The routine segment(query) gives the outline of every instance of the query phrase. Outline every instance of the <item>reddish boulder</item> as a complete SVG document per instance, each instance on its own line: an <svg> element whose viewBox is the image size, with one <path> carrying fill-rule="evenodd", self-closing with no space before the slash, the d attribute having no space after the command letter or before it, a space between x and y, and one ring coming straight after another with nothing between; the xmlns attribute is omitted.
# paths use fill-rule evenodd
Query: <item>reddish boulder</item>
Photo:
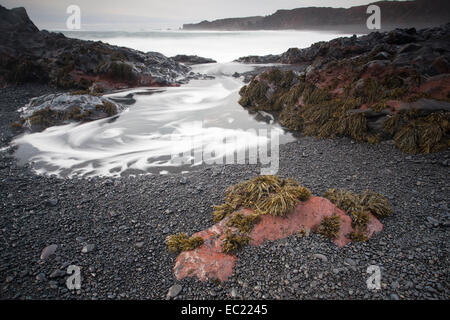
<svg viewBox="0 0 450 320"><path fill-rule="evenodd" d="M226 222L227 224L228 219L223 219L222 221L207 229L193 235L193 236L203 238L204 242L201 246L193 250L180 253L176 260L174 272L177 279L181 279L188 276L195 276L202 281L209 279L217 279L221 281L225 281L232 274L237 257L235 256L222 253L222 248L221 244L225 236Z"/></svg>
<svg viewBox="0 0 450 320"><path fill-rule="evenodd" d="M353 231L351 224L351 218L333 204L327 199L319 197L311 197L308 201L302 202L296 207L295 211L289 214L285 217L277 217L266 215L262 216L249 235L251 239L250 245L259 245L267 240L272 241L285 238L307 229L312 230L318 227L323 218L337 214L341 220L340 230L337 237L334 241L339 247L343 247L351 241L345 236ZM225 281L232 275L237 256L222 253L222 242L225 237L225 231L228 227L226 225L231 216L228 216L220 222L206 230L193 234L204 239L204 244L193 250L183 252L177 257L174 272L177 279L195 276L202 281L209 279L217 279L221 281ZM368 236L371 237L375 232L379 232L383 229L383 225L379 222L377 218L372 215L368 226ZM245 215L252 214L252 210L244 209L239 212Z"/></svg>

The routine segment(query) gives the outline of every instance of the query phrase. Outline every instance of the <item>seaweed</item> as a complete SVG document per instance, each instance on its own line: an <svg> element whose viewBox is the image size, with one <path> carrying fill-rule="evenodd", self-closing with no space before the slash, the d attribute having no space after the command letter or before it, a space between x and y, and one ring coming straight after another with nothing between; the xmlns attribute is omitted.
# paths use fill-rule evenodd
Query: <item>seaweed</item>
<svg viewBox="0 0 450 320"><path fill-rule="evenodd" d="M225 233L225 237L222 243L222 252L226 254L234 254L244 246L248 244L250 241L250 236L234 233L229 229L227 229Z"/></svg>
<svg viewBox="0 0 450 320"><path fill-rule="evenodd" d="M237 228L240 232L244 233L248 233L252 230L255 223L257 223L260 218L260 216L256 214L243 215L242 213L237 213L231 217L228 221L227 224L229 227L233 227Z"/></svg>
<svg viewBox="0 0 450 320"><path fill-rule="evenodd" d="M354 242L365 242L369 239L368 237L364 232L360 231L354 231L346 235L347 238Z"/></svg>
<svg viewBox="0 0 450 320"><path fill-rule="evenodd" d="M403 151L411 154L435 152L447 149L450 145L449 134L450 128L449 124L450 116L450 112L437 112L420 118L417 114L408 114L403 116L409 121L399 128L394 137L394 140L398 148Z"/></svg>
<svg viewBox="0 0 450 320"><path fill-rule="evenodd" d="M284 216L292 211L300 201L306 201L312 195L308 189L301 186L294 180L290 179L282 179L277 176L267 176L259 176L251 180L229 187L226 192L225 203L219 206L215 206L215 209L213 213L214 221L219 221L240 207L252 209L258 214L268 214L276 216Z"/></svg>
<svg viewBox="0 0 450 320"><path fill-rule="evenodd" d="M112 62L109 67L109 71L108 72L110 76L114 79L117 79L127 81L131 81L135 80L136 76L133 72L132 68L129 64L122 62Z"/></svg>
<svg viewBox="0 0 450 320"><path fill-rule="evenodd" d="M173 235L168 236L166 239L166 244L168 248L169 252L174 253L181 251L187 251L192 250L202 245L204 241L201 237L187 237L186 233L184 233L180 232L180 233Z"/></svg>
<svg viewBox="0 0 450 320"><path fill-rule="evenodd" d="M319 226L317 227L316 232L330 239L335 239L338 235L340 228L341 221L339 216L335 214L331 215L333 216L324 217L321 222Z"/></svg>
<svg viewBox="0 0 450 320"><path fill-rule="evenodd" d="M370 190L365 190L361 195L360 202L364 209L369 211L373 214L378 217L385 217L391 215L393 211L392 210L388 201L384 196L380 194Z"/></svg>

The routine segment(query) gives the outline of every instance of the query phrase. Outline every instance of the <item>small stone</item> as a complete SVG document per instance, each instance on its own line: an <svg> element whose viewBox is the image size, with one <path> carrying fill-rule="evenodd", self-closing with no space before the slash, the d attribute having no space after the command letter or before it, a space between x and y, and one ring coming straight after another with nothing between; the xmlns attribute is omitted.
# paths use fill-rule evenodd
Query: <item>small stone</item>
<svg viewBox="0 0 450 320"><path fill-rule="evenodd" d="M237 290L236 288L232 288L231 291L230 295L231 295L232 298L236 298L238 294Z"/></svg>
<svg viewBox="0 0 450 320"><path fill-rule="evenodd" d="M144 244L144 242L138 242L135 244L136 248L142 248Z"/></svg>
<svg viewBox="0 0 450 320"><path fill-rule="evenodd" d="M55 254L56 251L58 246L55 244L51 244L43 249L41 253L40 259L43 260L44 260L48 259L51 255Z"/></svg>
<svg viewBox="0 0 450 320"><path fill-rule="evenodd" d="M439 224L439 221L430 216L429 217L428 215L427 220L432 226L439 226L440 222Z"/></svg>
<svg viewBox="0 0 450 320"><path fill-rule="evenodd" d="M346 258L344 261L344 263L345 263L351 266L356 266L357 262L350 258Z"/></svg>
<svg viewBox="0 0 450 320"><path fill-rule="evenodd" d="M39 273L38 276L37 274L35 279L40 282L42 282L46 280L46 277L44 273Z"/></svg>
<svg viewBox="0 0 450 320"><path fill-rule="evenodd" d="M392 289L396 290L397 289L399 288L399 283L396 281L392 283L391 284Z"/></svg>
<svg viewBox="0 0 450 320"><path fill-rule="evenodd" d="M49 281L50 288L55 289L59 288L58 287L58 283L55 281Z"/></svg>
<svg viewBox="0 0 450 320"><path fill-rule="evenodd" d="M313 254L313 258L322 260L322 262L327 262L328 260L326 256L322 254Z"/></svg>
<svg viewBox="0 0 450 320"><path fill-rule="evenodd" d="M64 277L66 274L67 273L62 270L56 269L58 270L54 270L50 275L49 278L53 279L54 278Z"/></svg>
<svg viewBox="0 0 450 320"><path fill-rule="evenodd" d="M53 207L57 205L58 204L58 200L56 199L49 199L46 201L46 205L49 206Z"/></svg>
<svg viewBox="0 0 450 320"><path fill-rule="evenodd" d="M182 286L178 284L174 284L176 285L171 286L168 291L167 296L167 297L172 298L177 296L182 290Z"/></svg>
<svg viewBox="0 0 450 320"><path fill-rule="evenodd" d="M85 245L84 245L81 251L83 253L88 253L94 250L95 249L95 245L93 244L87 244Z"/></svg>
<svg viewBox="0 0 450 320"><path fill-rule="evenodd" d="M392 300L399 300L399 296L397 294L393 293L394 294L390 294L392 295L390 296Z"/></svg>

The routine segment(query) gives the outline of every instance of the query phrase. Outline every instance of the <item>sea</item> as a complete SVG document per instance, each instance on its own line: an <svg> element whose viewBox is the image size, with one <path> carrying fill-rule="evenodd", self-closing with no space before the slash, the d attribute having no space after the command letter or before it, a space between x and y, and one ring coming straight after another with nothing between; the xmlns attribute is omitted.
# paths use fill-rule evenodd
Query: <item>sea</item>
<svg viewBox="0 0 450 320"><path fill-rule="evenodd" d="M67 37L98 41L139 50L144 52L155 51L170 57L179 54L194 55L215 59L217 63L197 65L193 66L193 71L211 75L215 79L195 80L179 87L157 88L139 88L111 93L105 96L126 104L126 110L117 116L81 124L73 123L49 128L42 132L24 134L14 139L12 145L17 146L16 156L24 163L29 163L37 174L69 178L79 178L100 176L115 177L148 174L159 174L186 173L208 165L221 164L242 164L242 156L246 163L258 163L263 151L274 153L279 144L295 141L295 137L278 124L270 114L250 112L238 104L239 96L238 91L244 84L243 79L231 76L236 72L240 73L251 70L257 66L232 62L237 58L250 55L279 54L292 47L305 48L316 42L329 40L348 35L329 32L305 31L168 31L157 31L148 32L86 31L64 32Z"/></svg>

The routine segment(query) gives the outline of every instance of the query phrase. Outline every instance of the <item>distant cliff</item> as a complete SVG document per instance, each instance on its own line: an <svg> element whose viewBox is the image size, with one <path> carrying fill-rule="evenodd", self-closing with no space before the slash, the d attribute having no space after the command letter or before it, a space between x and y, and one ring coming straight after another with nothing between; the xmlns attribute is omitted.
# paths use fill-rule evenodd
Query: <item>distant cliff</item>
<svg viewBox="0 0 450 320"><path fill-rule="evenodd" d="M264 17L260 16L252 17L222 19L211 21L205 21L195 24L183 24L183 30L280 30L295 29L300 30L304 29L315 30L334 30L348 32L352 32L367 31L366 22L368 16L366 12L368 5L351 7L347 9L341 8L317 7L300 8L289 10L279 10L272 14ZM423 27L436 26L450 22L450 1L446 0L417 0L413 1L382 1L372 3L378 5L381 9L381 15L382 29L386 30L398 27Z"/></svg>

